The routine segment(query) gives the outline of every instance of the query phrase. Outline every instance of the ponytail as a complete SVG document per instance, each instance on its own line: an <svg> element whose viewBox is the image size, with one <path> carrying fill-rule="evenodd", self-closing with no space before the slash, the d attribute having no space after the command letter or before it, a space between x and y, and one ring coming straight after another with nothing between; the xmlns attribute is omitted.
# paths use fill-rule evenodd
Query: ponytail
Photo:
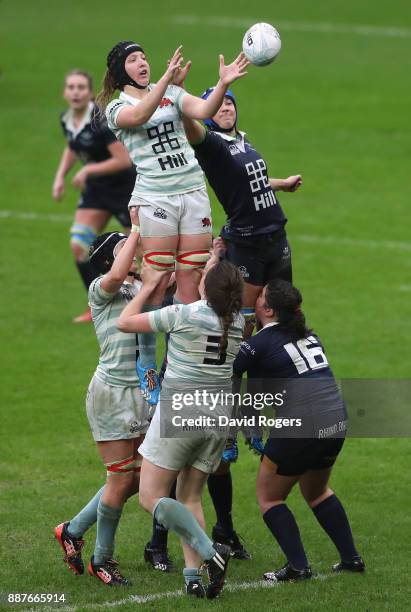
<svg viewBox="0 0 411 612"><path fill-rule="evenodd" d="M286 281L280 279L271 281L266 285L265 296L266 306L275 312L278 323L299 338L304 338L312 332L306 325L305 315L301 309L302 300L302 296L299 290Z"/></svg>
<svg viewBox="0 0 411 612"><path fill-rule="evenodd" d="M96 98L96 103L103 113L117 88L115 84L114 79L109 70L107 69L102 82L102 89L98 94Z"/></svg>
<svg viewBox="0 0 411 612"><path fill-rule="evenodd" d="M237 268L226 260L222 260L209 269L205 278L205 284L204 284L207 302L219 318L223 332L220 341L219 349L221 353L226 351L228 343L228 331L234 320L234 316L240 312L242 304L243 280Z"/></svg>

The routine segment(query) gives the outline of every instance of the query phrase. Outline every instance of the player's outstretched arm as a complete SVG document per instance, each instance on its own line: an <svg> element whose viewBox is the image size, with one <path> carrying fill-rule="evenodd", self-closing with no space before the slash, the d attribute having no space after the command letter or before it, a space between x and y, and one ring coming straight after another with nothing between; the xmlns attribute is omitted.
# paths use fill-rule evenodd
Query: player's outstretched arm
<svg viewBox="0 0 411 612"><path fill-rule="evenodd" d="M285 179L270 178L269 181L271 187L274 191L295 192L302 184L302 175L292 175Z"/></svg>
<svg viewBox="0 0 411 612"><path fill-rule="evenodd" d="M123 246L118 253L115 258L111 268L104 276L101 282L101 288L108 293L115 294L119 290L129 273L133 260L135 256L140 236L139 228L138 209L135 207L130 207L130 217L132 224L132 228L130 233Z"/></svg>
<svg viewBox="0 0 411 612"><path fill-rule="evenodd" d="M244 54L240 53L238 57L230 64L226 66L224 63L224 55L219 56L220 67L219 74L220 78L216 86L210 96L206 100L189 94L185 96L182 102L183 113L186 117L194 119L206 119L211 117L216 114L222 103L226 92L230 84L247 74L245 69L250 63L246 58Z"/></svg>
<svg viewBox="0 0 411 612"><path fill-rule="evenodd" d="M54 181L52 190L52 194L53 198L57 201L61 200L64 194L64 179L66 175L76 162L77 158L73 151L67 145L64 149L56 174Z"/></svg>
<svg viewBox="0 0 411 612"><path fill-rule="evenodd" d="M161 282L168 280L169 272L159 271L153 269L143 264L142 273L143 284L138 294L127 305L122 312L118 320L117 325L118 329L123 332L132 332L136 333L140 332L147 333L154 331L149 322L149 313L142 313L143 305L147 303L149 298Z"/></svg>
<svg viewBox="0 0 411 612"><path fill-rule="evenodd" d="M136 127L142 125L148 121L159 105L167 88L173 79L174 73L181 65L181 54L182 46L179 45L169 63L166 71L153 88L136 106L128 106L120 110L116 120L116 125L120 128Z"/></svg>

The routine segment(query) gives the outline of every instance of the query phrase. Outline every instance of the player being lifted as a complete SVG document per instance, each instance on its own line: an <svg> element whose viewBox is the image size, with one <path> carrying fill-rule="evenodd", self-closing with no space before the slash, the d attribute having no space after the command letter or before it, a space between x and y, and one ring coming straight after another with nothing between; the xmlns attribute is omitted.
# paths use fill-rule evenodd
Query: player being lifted
<svg viewBox="0 0 411 612"><path fill-rule="evenodd" d="M219 82L207 100L192 96L179 87L171 84L176 70L180 69L182 64L181 47L176 50L165 72L155 85L150 82L150 67L143 48L133 41L124 41L115 45L108 54L103 89L97 99L106 112L109 126L127 149L137 169L138 175L130 204L138 205L144 261L154 269L171 272L175 269L177 287L176 302L189 303L198 299L198 269L204 266L208 258L211 244L211 212L202 172L187 141L181 117L204 119L213 115L219 108L229 84L246 74L245 69L249 63L241 53L232 64L226 66L220 54ZM155 334L147 333L139 336L140 356L137 367L143 390L154 405L158 396L158 381L155 369ZM145 311L155 310L161 305L168 278L166 277L144 306ZM116 90L121 90L119 98L106 105ZM184 74L190 66L188 62L182 70Z"/></svg>
<svg viewBox="0 0 411 612"><path fill-rule="evenodd" d="M227 216L227 221L221 232L226 249L226 258L239 268L244 280L243 314L250 323L246 326L246 336L252 333L255 302L265 283L274 278L281 278L292 281L291 252L285 230L287 220L276 196L277 191L296 191L302 183L301 175L294 175L284 179L269 178L265 161L237 126L237 104L233 91L227 90L221 106L212 118L204 121L208 130L198 122L185 118L184 125L189 142L193 147L197 159ZM236 461L238 454L237 440L233 439L228 441L221 466L208 480L208 487L217 515L217 523L213 531L213 537L230 545L238 559L249 558L234 529L232 518L232 482L229 463ZM254 449L261 454L263 446L260 436L254 436L250 441ZM177 72L174 81L183 86L184 72ZM202 97L208 100L215 88L208 88Z"/></svg>

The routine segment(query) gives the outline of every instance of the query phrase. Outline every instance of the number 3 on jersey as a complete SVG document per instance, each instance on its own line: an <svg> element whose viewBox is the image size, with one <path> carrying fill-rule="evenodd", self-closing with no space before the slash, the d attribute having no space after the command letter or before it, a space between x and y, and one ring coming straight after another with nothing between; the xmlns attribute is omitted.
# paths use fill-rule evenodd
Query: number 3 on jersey
<svg viewBox="0 0 411 612"><path fill-rule="evenodd" d="M299 340L295 343L289 343L283 346L292 360L299 374L302 374L310 370L316 370L328 367L328 362L322 348L317 340L313 335Z"/></svg>
<svg viewBox="0 0 411 612"><path fill-rule="evenodd" d="M206 350L207 353L214 353L217 355L213 358L209 357L205 357L202 364L218 365L222 365L225 363L227 355L226 351L220 351L221 336L215 335L207 335Z"/></svg>

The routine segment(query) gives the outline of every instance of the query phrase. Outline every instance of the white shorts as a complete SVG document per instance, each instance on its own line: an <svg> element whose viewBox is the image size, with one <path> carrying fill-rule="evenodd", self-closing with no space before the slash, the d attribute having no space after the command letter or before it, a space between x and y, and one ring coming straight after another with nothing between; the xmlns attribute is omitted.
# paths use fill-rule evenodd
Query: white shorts
<svg viewBox="0 0 411 612"><path fill-rule="evenodd" d="M86 411L93 437L96 442L104 441L130 439L137 438L147 431L149 423L149 410L146 402L143 398L139 387L120 387L108 385L94 375L89 386L86 399Z"/></svg>
<svg viewBox="0 0 411 612"><path fill-rule="evenodd" d="M225 445L225 439L220 436L210 434L203 438L194 437L178 438L160 438L160 404L159 402L145 438L142 444L139 448L139 454L155 465L162 468L175 471L180 471L186 466L191 466L207 474L213 473L218 467L220 463Z"/></svg>
<svg viewBox="0 0 411 612"><path fill-rule="evenodd" d="M140 232L142 237L165 237L169 236L207 234L212 232L211 211L210 203L206 187L185 193L172 195L163 195L159 194L139 196L133 195L128 206L139 206L139 213Z"/></svg>

